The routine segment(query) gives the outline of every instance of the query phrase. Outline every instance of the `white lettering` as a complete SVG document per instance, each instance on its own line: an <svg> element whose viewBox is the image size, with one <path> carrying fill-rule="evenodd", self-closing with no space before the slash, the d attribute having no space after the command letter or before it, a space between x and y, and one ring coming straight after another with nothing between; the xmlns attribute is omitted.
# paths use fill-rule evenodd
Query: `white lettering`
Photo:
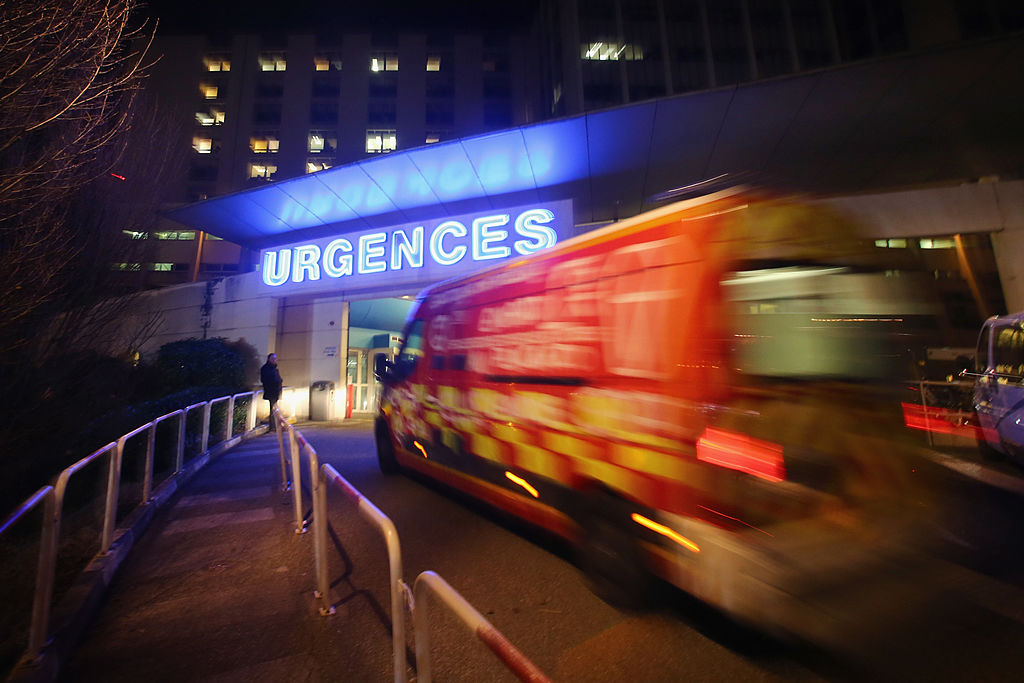
<svg viewBox="0 0 1024 683"><path fill-rule="evenodd" d="M554 245L557 239L554 229L545 225L537 225L550 223L554 218L554 214L548 209L534 209L522 212L515 220L515 232L529 240L516 240L514 247L519 254L526 255Z"/></svg>
<svg viewBox="0 0 1024 683"><path fill-rule="evenodd" d="M510 255L511 251L509 247L505 246L495 247L492 243L505 241L508 236L508 231L493 229L508 224L510 218L508 214L488 216L475 219L472 223L472 243L474 260L486 260L498 258L504 258Z"/></svg>
<svg viewBox="0 0 1024 683"><path fill-rule="evenodd" d="M465 245L457 245L450 251L446 251L443 243L444 237L450 234L454 237L466 237L467 229L463 224L456 221L446 221L435 228L430 237L430 250L433 260L441 265L453 265L461 260L468 251Z"/></svg>
<svg viewBox="0 0 1024 683"><path fill-rule="evenodd" d="M423 225L412 229L412 240L407 236L404 230L397 230L392 234L391 255L391 270L402 270L403 255L410 267L418 268L423 266L423 252L424 230Z"/></svg>
<svg viewBox="0 0 1024 683"><path fill-rule="evenodd" d="M380 245L386 242L387 237L386 233L371 233L373 234L364 235L359 238L359 256L358 269L360 273L371 273L382 272L387 269L387 264L386 260L381 261L371 259L379 259L385 256L385 250L383 246L374 246Z"/></svg>
<svg viewBox="0 0 1024 683"><path fill-rule="evenodd" d="M282 249L279 251L269 250L264 254L263 273L263 279L266 284L272 286L279 286L285 283L289 278L291 263L291 249Z"/></svg>
<svg viewBox="0 0 1024 683"><path fill-rule="evenodd" d="M319 246L313 245L303 245L295 248L294 265L292 277L293 282L299 283L308 278L312 282L320 279L320 268L318 262L321 254Z"/></svg>
<svg viewBox="0 0 1024 683"><path fill-rule="evenodd" d="M337 278L352 274L352 263L353 259L350 253L353 248L351 242L344 238L339 238L330 242L323 251L323 269L327 276L333 278ZM335 257L338 252L344 252L346 253L335 261Z"/></svg>

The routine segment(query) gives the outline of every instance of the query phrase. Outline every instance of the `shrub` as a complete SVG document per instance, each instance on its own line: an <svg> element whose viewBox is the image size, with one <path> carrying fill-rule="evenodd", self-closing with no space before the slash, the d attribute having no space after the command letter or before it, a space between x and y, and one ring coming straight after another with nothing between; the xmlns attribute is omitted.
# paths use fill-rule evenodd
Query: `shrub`
<svg viewBox="0 0 1024 683"><path fill-rule="evenodd" d="M222 337L203 340L189 339L168 343L160 348L153 367L155 388L160 396L197 387L214 386L229 387L231 391L241 391L255 381L255 369L259 366L255 348L242 341L229 342Z"/></svg>

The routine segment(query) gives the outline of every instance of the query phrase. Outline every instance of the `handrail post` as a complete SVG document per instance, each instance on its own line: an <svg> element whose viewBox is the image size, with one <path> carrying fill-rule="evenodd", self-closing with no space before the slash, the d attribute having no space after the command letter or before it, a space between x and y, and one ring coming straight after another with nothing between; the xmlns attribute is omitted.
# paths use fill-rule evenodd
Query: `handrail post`
<svg viewBox="0 0 1024 683"><path fill-rule="evenodd" d="M116 522L116 517L119 494L120 475L122 459L126 437L122 435L111 452L111 459L109 467L103 530L102 530L100 554L105 554L109 551Z"/></svg>
<svg viewBox="0 0 1024 683"><path fill-rule="evenodd" d="M246 420L246 432L250 432L255 428L256 410L256 392L250 392L250 398Z"/></svg>
<svg viewBox="0 0 1024 683"><path fill-rule="evenodd" d="M288 428L290 440L289 440L292 470L292 486L294 506L295 534L302 534L305 530L303 526L302 503L300 454L295 432L294 428L290 424Z"/></svg>
<svg viewBox="0 0 1024 683"><path fill-rule="evenodd" d="M224 438L225 442L231 439L233 435L233 422L235 399L233 394L228 400L226 417L225 421Z"/></svg>
<svg viewBox="0 0 1024 683"><path fill-rule="evenodd" d="M395 683L406 683L406 656L404 598L407 587L403 580L402 560L398 535L394 523L364 497L359 507L368 506L380 519L380 525L384 535L389 556L391 598L393 654L395 671L394 676Z"/></svg>
<svg viewBox="0 0 1024 683"><path fill-rule="evenodd" d="M37 567L35 592L29 634L28 651L33 658L38 657L47 640L55 573L60 510L54 487L46 487L41 539Z"/></svg>
<svg viewBox="0 0 1024 683"><path fill-rule="evenodd" d="M158 422L154 421L149 423L147 442L146 457L142 497L142 504L148 504L151 496L153 476L155 451L156 429Z"/></svg>
<svg viewBox="0 0 1024 683"><path fill-rule="evenodd" d="M187 410L183 409L180 415L180 419L178 427L175 463L175 474L179 473L183 469L186 432L187 414Z"/></svg>
<svg viewBox="0 0 1024 683"><path fill-rule="evenodd" d="M350 499L356 503L359 514L370 523L377 527L384 537L388 553L391 601L394 672L395 683L406 683L406 660L404 602L408 589L402 578L403 572L400 540L392 520L356 489L329 464L324 464L321 469L326 478L332 479Z"/></svg>
<svg viewBox="0 0 1024 683"><path fill-rule="evenodd" d="M286 466L286 460L284 438L284 433L285 429L279 425L276 430L280 456L281 476L281 491L287 491L289 487L289 483ZM271 426L280 422L275 416L275 411L271 411L270 418L269 417Z"/></svg>
<svg viewBox="0 0 1024 683"><path fill-rule="evenodd" d="M327 492L326 481L320 481L320 485L314 491L314 556L318 590L316 596L320 601L319 613L323 616L332 614L336 611L330 601L330 592L329 571L327 555L327 502L326 498ZM321 475L318 471L316 479L321 479Z"/></svg>
<svg viewBox="0 0 1024 683"><path fill-rule="evenodd" d="M210 401L203 402L203 419L201 445L200 453L204 453L208 452L210 429L211 409L212 405Z"/></svg>

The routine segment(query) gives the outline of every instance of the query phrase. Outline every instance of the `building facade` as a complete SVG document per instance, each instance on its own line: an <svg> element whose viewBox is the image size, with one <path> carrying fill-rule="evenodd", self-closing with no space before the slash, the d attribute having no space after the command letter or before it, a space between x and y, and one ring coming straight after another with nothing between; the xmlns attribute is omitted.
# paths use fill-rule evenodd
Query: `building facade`
<svg viewBox="0 0 1024 683"><path fill-rule="evenodd" d="M333 382L335 415L372 409L372 358L398 344L403 316L418 289L446 276L414 263L458 261L466 254L513 253L495 235L513 236L514 217L533 210L557 214L562 238L659 206L678 189L714 177L736 177L811 195L860 223L875 241L879 267L896 278L906 271L930 273L945 308L936 344L970 347L982 317L1024 307L1024 279L1016 255L1024 251L1024 128L1022 14L1013 3L846 0L603 0L542 2L532 33L350 32L333 36L237 34L225 39L177 35L159 43L164 58L151 86L184 127L178 143L189 148L188 172L175 185L181 203L148 238L160 242L151 285L179 285L146 294L144 310L162 312L163 324L144 351L189 335L245 339L261 353L277 352L297 415L305 415L314 382ZM281 286L299 272L323 278L316 288Z"/></svg>

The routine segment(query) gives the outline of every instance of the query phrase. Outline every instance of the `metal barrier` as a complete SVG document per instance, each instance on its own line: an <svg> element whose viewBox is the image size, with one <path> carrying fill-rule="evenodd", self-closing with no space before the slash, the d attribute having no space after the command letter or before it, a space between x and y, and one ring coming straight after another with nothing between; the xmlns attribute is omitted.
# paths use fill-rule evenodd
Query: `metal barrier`
<svg viewBox="0 0 1024 683"><path fill-rule="evenodd" d="M254 424L255 392L244 392L230 397L222 397L189 406L159 417L125 434L61 471L53 486L45 486L27 499L0 525L0 537L27 513L41 503L45 503L40 535L40 545L28 647L25 657L31 660L38 658L50 635L50 620L64 499L70 477L90 464L109 454L103 521L98 557L106 554L110 551L116 526L122 463L125 445L128 440L148 431L143 480L143 495L140 506L148 504L151 500L157 424L178 416L180 420L176 436L174 471L168 479L173 479L183 471L187 416L190 411L203 408L200 455L208 451L209 424L212 404L227 400L228 404L226 436L230 439L235 399L253 394L247 417L247 427Z"/></svg>
<svg viewBox="0 0 1024 683"><path fill-rule="evenodd" d="M303 451L308 458L313 515L314 562L317 587L314 594L319 602L319 613L324 616L336 613L329 597L330 584L327 556L328 542L327 483L335 485L355 504L360 515L380 532L384 539L388 554L394 676L395 683L405 683L407 663L404 606L408 606L413 613L418 682L429 683L431 679L430 651L427 610L425 604L417 608L425 590L430 589L490 648L513 674L525 681L545 682L550 680L447 583L433 572L423 572L415 581L416 598L403 578L403 567L399 537L393 522L329 464L320 465L317 452L293 425L289 424L278 411L279 437L282 471L282 490L292 489L297 534L303 531L301 468L300 464ZM290 461L292 480L287 482L286 459ZM288 431L287 458L283 434Z"/></svg>
<svg viewBox="0 0 1024 683"><path fill-rule="evenodd" d="M549 678L516 648L453 588L433 571L425 571L416 578L414 585L413 615L417 669L417 683L431 683L432 679L427 601L428 591L434 593L520 680L538 683L550 682Z"/></svg>
<svg viewBox="0 0 1024 683"><path fill-rule="evenodd" d="M46 486L41 488L18 507L0 526L0 537L21 518L41 502L45 504L39 555L37 564L36 589L34 596L30 626L28 648L29 653L38 653L46 643L55 571L55 553L50 552L50 548L57 545L53 536L55 530L51 524L47 524L46 520L54 518L56 499L53 486Z"/></svg>
<svg viewBox="0 0 1024 683"><path fill-rule="evenodd" d="M330 464L324 464L321 469L325 482L330 482L337 486L355 503L361 516L377 528L383 536L387 547L389 564L392 625L394 680L398 683L406 682L406 657L404 607L407 597L412 597L408 587L402 578L402 561L399 538L392 521L348 482ZM318 579L318 591L321 601L321 614L328 614L334 611L329 602L329 582L326 553L327 526L326 513L326 486L320 486L318 498L320 502L314 510L315 535L321 540L316 549L316 568Z"/></svg>

